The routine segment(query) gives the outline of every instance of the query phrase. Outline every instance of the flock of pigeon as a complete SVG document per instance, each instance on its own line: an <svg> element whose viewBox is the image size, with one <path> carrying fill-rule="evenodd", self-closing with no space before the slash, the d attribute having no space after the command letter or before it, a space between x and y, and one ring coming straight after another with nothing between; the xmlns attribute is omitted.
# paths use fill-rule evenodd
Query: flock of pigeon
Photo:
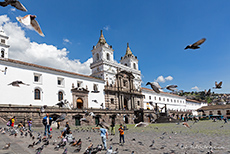
<svg viewBox="0 0 230 154"><path fill-rule="evenodd" d="M37 32L42 36L44 37L44 35L40 27L38 22L35 20L36 16L37 15L26 15L23 17L16 17L17 20L21 23L27 26L31 25L34 29ZM4 2L0 2L0 6L5 7L9 5L10 5L14 7L19 10L26 12L27 12L27 9L17 0L5 0Z"/></svg>
<svg viewBox="0 0 230 154"><path fill-rule="evenodd" d="M6 135L18 137L20 133L20 137L22 138L25 138L28 142L28 139L31 139L32 143L28 145L27 149L28 148L32 148L35 149L36 154L41 154L45 147L49 146L53 146L54 150L55 151L59 151L60 149L64 149L63 150L62 154L67 154L67 144L73 148L75 148L74 153L77 153L81 151L82 141L81 139L75 140L76 139L72 137L68 138L61 138L59 137L53 140L51 135L49 138L42 138L42 132L38 132L34 131L32 132L26 129L27 128L18 129L12 128L8 127L10 128L0 128L0 130L1 134ZM84 154L95 154L100 151L102 151L103 146L101 145L97 145L95 148L91 142L90 145L85 149ZM73 131L74 132L78 132L78 133L82 131L83 132L87 131L88 132L92 132L96 133L98 132L91 128L82 129L78 128ZM11 143L7 143L2 149L2 150L6 150L10 148ZM118 149L117 149L110 154L116 154L118 153ZM89 141L90 143L91 141L90 137L89 137L85 139ZM111 146L108 150L112 150Z"/></svg>

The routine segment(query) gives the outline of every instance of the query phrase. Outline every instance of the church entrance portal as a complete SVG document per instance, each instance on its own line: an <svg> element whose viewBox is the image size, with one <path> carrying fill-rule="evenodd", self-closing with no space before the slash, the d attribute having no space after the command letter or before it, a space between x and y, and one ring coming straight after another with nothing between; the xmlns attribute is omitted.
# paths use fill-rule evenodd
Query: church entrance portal
<svg viewBox="0 0 230 154"><path fill-rule="evenodd" d="M126 99L124 99L124 109L127 110L128 110L128 100Z"/></svg>

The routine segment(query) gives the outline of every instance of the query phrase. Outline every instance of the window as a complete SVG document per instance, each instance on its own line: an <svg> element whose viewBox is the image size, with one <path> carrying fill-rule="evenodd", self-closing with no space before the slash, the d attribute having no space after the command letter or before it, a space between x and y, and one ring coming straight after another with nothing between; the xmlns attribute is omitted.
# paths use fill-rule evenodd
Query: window
<svg viewBox="0 0 230 154"><path fill-rule="evenodd" d="M128 84L127 80L123 80L123 86L126 87L128 86Z"/></svg>
<svg viewBox="0 0 230 154"><path fill-rule="evenodd" d="M40 100L41 98L41 94L39 89L35 89L34 94L34 99L36 100Z"/></svg>
<svg viewBox="0 0 230 154"><path fill-rule="evenodd" d="M108 61L109 59L110 61L110 56L108 52L106 56Z"/></svg>
<svg viewBox="0 0 230 154"><path fill-rule="evenodd" d="M161 101L161 97L159 97L159 101Z"/></svg>
<svg viewBox="0 0 230 154"><path fill-rule="evenodd" d="M2 47L1 52L1 58L4 58L5 56L5 51Z"/></svg>
<svg viewBox="0 0 230 154"><path fill-rule="evenodd" d="M149 96L149 100L151 100L151 96Z"/></svg>
<svg viewBox="0 0 230 154"><path fill-rule="evenodd" d="M41 81L41 76L43 75L35 73L34 74L34 82L39 83L41 83L42 79Z"/></svg>
<svg viewBox="0 0 230 154"><path fill-rule="evenodd" d="M57 81L57 85L60 86L64 86L64 78L59 78L58 76Z"/></svg>
<svg viewBox="0 0 230 154"><path fill-rule="evenodd" d="M58 94L58 101L64 100L63 99L63 92L59 91Z"/></svg>
<svg viewBox="0 0 230 154"><path fill-rule="evenodd" d="M172 98L171 101L172 102L173 102Z"/></svg>
<svg viewBox="0 0 230 154"><path fill-rule="evenodd" d="M137 105L140 106L140 101L137 101Z"/></svg>
<svg viewBox="0 0 230 154"><path fill-rule="evenodd" d="M133 68L136 69L136 65L137 64L133 63Z"/></svg>
<svg viewBox="0 0 230 154"><path fill-rule="evenodd" d="M114 104L114 100L115 99L111 98L111 104Z"/></svg>
<svg viewBox="0 0 230 154"><path fill-rule="evenodd" d="M154 97L154 100L156 100L156 97Z"/></svg>
<svg viewBox="0 0 230 154"><path fill-rule="evenodd" d="M128 66L126 62L124 65L127 66Z"/></svg>
<svg viewBox="0 0 230 154"><path fill-rule="evenodd" d="M165 101L165 98L163 98L163 101Z"/></svg>
<svg viewBox="0 0 230 154"><path fill-rule="evenodd" d="M97 53L96 56L96 60L99 60L99 53Z"/></svg>
<svg viewBox="0 0 230 154"><path fill-rule="evenodd" d="M176 103L176 100L174 100L174 103Z"/></svg>
<svg viewBox="0 0 230 154"><path fill-rule="evenodd" d="M4 44L5 44L5 40L3 39L1 39L1 43Z"/></svg>
<svg viewBox="0 0 230 154"><path fill-rule="evenodd" d="M167 99L167 102L169 102L169 99Z"/></svg>

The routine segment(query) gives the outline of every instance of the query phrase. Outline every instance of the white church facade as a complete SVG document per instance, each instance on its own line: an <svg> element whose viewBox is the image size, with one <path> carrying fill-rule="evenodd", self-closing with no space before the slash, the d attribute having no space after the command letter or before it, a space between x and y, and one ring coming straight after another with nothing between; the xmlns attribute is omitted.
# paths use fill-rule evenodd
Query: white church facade
<svg viewBox="0 0 230 154"><path fill-rule="evenodd" d="M132 52L128 44L127 43L126 53L121 59L119 63L114 60L114 49L106 41L103 35L102 31L97 45L93 47L92 51L93 61L90 66L92 70L92 74L89 76L43 66L20 61L11 59L9 55L10 47L8 44L8 37L1 30L0 35L1 40L0 45L1 52L0 59L0 91L1 95L0 100L0 104L32 105L45 105L52 106L61 101L64 100L69 103L73 109L102 108L121 110L149 109L153 109L153 106L149 106L149 102L157 103L161 107L167 104L167 108L171 110L177 110L184 111L195 110L201 107L200 102L195 103L196 107L187 104L186 98L162 92L159 95L150 89L142 88L141 85L142 80L137 57ZM21 81L26 84L20 84L20 87L8 85L14 81Z"/></svg>

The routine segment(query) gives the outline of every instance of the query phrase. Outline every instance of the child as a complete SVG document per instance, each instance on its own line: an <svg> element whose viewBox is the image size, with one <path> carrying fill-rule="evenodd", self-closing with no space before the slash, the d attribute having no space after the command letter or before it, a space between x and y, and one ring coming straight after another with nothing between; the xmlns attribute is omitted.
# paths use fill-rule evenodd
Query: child
<svg viewBox="0 0 230 154"><path fill-rule="evenodd" d="M32 120L31 117L28 121L28 126L30 132L31 130L32 124Z"/></svg>
<svg viewBox="0 0 230 154"><path fill-rule="evenodd" d="M122 124L120 124L120 128L118 129L120 133L120 142L121 144L121 139L123 139L123 143L125 143L124 138L124 127L123 129Z"/></svg>

